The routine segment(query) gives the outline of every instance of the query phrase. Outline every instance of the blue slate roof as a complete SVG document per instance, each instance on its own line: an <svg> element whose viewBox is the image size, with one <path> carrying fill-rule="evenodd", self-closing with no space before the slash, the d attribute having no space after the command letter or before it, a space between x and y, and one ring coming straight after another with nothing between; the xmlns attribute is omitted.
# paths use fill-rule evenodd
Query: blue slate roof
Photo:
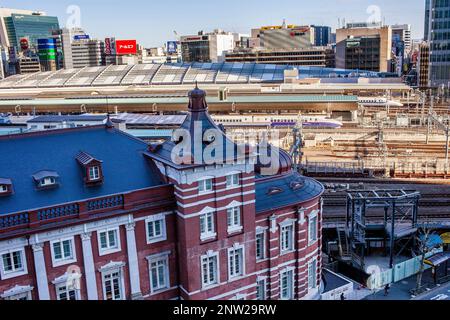
<svg viewBox="0 0 450 320"><path fill-rule="evenodd" d="M256 181L256 213L260 213L285 207L308 201L321 195L324 191L323 185L316 180L302 176L299 174L292 171L291 173L267 179L260 179ZM271 190L275 190L277 189L282 189L282 192L276 192L271 195L269 194ZM297 187L299 182L303 186Z"/></svg>
<svg viewBox="0 0 450 320"><path fill-rule="evenodd" d="M28 123L47 123L54 122L58 123L63 122L80 121L87 122L98 122L106 120L107 117L103 115L49 115L45 115L43 116L38 116L28 121Z"/></svg>
<svg viewBox="0 0 450 320"><path fill-rule="evenodd" d="M108 129L104 126L94 126L82 128L50 131L35 134L26 134L0 138L0 177L12 180L14 193L10 196L0 198L0 215L47 207L65 203L100 197L163 185L158 172L154 165L144 158L143 154L147 149L146 143L114 129ZM83 181L83 169L75 159L81 150L103 161L104 184L93 187L86 187ZM32 175L43 170L57 171L60 185L56 189L42 190L37 190Z"/></svg>

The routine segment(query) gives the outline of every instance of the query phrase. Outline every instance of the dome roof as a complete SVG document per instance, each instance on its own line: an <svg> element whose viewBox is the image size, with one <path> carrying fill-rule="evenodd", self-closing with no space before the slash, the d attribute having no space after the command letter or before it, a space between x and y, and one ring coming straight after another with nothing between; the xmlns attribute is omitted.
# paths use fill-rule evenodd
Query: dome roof
<svg viewBox="0 0 450 320"><path fill-rule="evenodd" d="M275 147L269 144L266 154L259 154L257 161L255 165L255 172L262 176L267 176L284 175L292 172L293 163L290 155L285 151L281 149ZM267 159L262 159L262 157L266 158L272 158L272 153L274 152L278 153L273 155L278 158L278 166L272 166L272 163L267 164Z"/></svg>

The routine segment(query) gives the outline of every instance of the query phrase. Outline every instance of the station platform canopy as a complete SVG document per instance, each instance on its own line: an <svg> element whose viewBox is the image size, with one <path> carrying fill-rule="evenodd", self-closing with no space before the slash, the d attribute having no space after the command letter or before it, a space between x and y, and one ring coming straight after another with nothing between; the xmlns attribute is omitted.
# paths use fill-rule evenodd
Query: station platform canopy
<svg viewBox="0 0 450 320"><path fill-rule="evenodd" d="M31 88L47 88L54 87L58 88L83 87L126 86L153 85L177 85L198 83L203 84L247 84L270 83L284 83L284 71L296 69L299 71L299 79L309 78L332 79L385 78L384 74L370 71L352 70L330 68L248 63L227 63L187 63L165 64L140 64L131 66L117 65L90 67L78 69L64 69L52 72L43 72L26 75L20 75L12 76L0 81L0 89Z"/></svg>

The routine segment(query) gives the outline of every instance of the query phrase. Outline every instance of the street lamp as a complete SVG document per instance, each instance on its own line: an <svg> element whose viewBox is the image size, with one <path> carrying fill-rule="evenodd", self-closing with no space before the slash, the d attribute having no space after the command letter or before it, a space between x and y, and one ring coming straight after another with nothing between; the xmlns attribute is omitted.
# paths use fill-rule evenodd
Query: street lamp
<svg viewBox="0 0 450 320"><path fill-rule="evenodd" d="M106 95L104 95L106 100L107 108L107 114L109 114L109 97L106 93ZM91 96L95 96L100 95L102 94L98 91L93 91L92 93L91 91Z"/></svg>

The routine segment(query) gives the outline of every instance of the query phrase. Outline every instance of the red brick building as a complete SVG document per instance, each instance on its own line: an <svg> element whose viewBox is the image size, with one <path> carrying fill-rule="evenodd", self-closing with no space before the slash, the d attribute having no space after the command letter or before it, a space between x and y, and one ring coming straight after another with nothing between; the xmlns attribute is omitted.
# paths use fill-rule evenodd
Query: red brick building
<svg viewBox="0 0 450 320"><path fill-rule="evenodd" d="M161 145L150 146L114 128L110 122L103 126L59 130L0 137L0 280L0 299L106 299L117 300L130 299L238 300L317 299L321 286L321 262L322 184L293 172L290 156L280 150L276 170L269 174L256 153L249 147L240 147L229 141L208 115L204 92L197 89L190 93L189 114L178 135ZM212 148L213 144L225 147L222 153ZM203 156L207 153L214 161Z"/></svg>

